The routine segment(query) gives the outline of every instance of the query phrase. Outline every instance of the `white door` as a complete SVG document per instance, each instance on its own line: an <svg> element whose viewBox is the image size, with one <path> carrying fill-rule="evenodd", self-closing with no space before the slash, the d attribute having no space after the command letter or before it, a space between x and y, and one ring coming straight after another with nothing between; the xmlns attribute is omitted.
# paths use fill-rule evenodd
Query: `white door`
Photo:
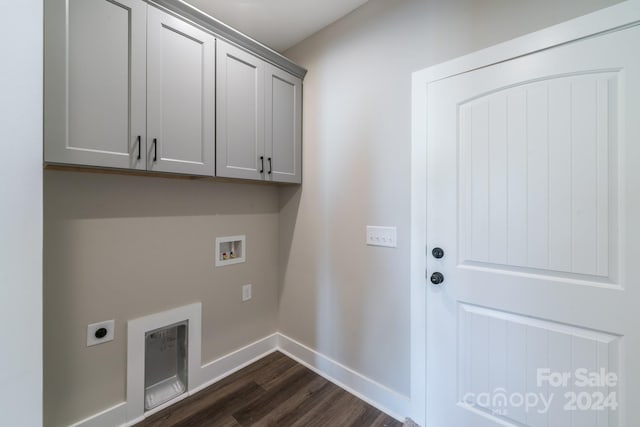
<svg viewBox="0 0 640 427"><path fill-rule="evenodd" d="M427 427L535 426L564 427L640 426L640 228L640 27L634 27L564 45L438 81L428 86L427 210L428 276L439 271L445 280L436 285L427 280ZM439 260L431 254L437 246L445 251Z"/></svg>
<svg viewBox="0 0 640 427"><path fill-rule="evenodd" d="M261 180L266 176L268 164L264 148L264 122L265 118L264 97L264 61L242 50L222 41L218 41L217 48L216 73L217 89L216 170L216 176Z"/></svg>
<svg viewBox="0 0 640 427"><path fill-rule="evenodd" d="M302 115L302 80L274 66L267 64L266 69L265 114L265 151L267 159L267 168L266 179L278 182L300 183L301 179Z"/></svg>
<svg viewBox="0 0 640 427"><path fill-rule="evenodd" d="M147 160L148 170L214 176L215 118L214 108L215 96L214 76L215 70L215 38L210 34L153 7L148 7L147 68Z"/></svg>
<svg viewBox="0 0 640 427"><path fill-rule="evenodd" d="M44 159L48 162L122 168L145 169L144 145L146 124L145 111L146 106L145 83L146 4L139 0L48 0L46 4L45 37L45 132Z"/></svg>

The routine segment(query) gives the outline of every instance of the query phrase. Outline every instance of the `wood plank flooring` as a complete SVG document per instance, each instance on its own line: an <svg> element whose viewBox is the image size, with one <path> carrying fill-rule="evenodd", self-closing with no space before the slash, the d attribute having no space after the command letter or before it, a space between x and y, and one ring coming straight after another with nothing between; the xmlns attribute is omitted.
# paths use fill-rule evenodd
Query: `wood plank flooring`
<svg viewBox="0 0 640 427"><path fill-rule="evenodd" d="M364 402L279 352L275 352L194 395L177 403L166 409L151 416L136 426L143 427L247 427L251 426L258 427L274 426L283 427L401 427L402 423Z"/></svg>

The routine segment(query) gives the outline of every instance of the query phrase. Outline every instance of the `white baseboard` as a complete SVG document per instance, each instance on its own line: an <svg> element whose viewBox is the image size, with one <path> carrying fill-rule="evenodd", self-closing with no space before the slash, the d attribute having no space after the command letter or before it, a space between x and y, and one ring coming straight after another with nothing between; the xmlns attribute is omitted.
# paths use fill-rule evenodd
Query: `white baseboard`
<svg viewBox="0 0 640 427"><path fill-rule="evenodd" d="M71 425L70 427L107 427L120 426L126 424L127 402L122 402L99 413L93 415L85 419Z"/></svg>
<svg viewBox="0 0 640 427"><path fill-rule="evenodd" d="M158 409L161 409L198 392L256 361L275 351L279 351L311 369L315 372L373 406L399 420L403 420L410 409L410 399L350 369L306 346L280 333L275 333L206 364L202 366L199 375L201 383L191 389L184 395ZM76 423L70 427L128 427L143 420L145 416L127 420L127 403L123 402ZM146 414L151 415L154 411Z"/></svg>
<svg viewBox="0 0 640 427"><path fill-rule="evenodd" d="M359 398L400 421L404 420L410 410L410 398L400 394L375 381L304 345L282 334L278 334L278 350Z"/></svg>
<svg viewBox="0 0 640 427"><path fill-rule="evenodd" d="M256 361L277 350L278 337L279 333L275 333L242 348L202 366L200 377L203 381L201 385L193 389L189 394L194 394Z"/></svg>

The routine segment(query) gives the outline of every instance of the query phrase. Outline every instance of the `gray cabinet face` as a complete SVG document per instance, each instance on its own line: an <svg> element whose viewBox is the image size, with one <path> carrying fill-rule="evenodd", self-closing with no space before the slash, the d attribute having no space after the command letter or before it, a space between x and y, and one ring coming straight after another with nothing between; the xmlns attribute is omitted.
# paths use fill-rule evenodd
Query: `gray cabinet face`
<svg viewBox="0 0 640 427"><path fill-rule="evenodd" d="M302 83L300 79L231 44L218 40L214 36L140 0L48 0L45 5L45 136L44 161L51 163L72 164L295 183L301 183Z"/></svg>
<svg viewBox="0 0 640 427"><path fill-rule="evenodd" d="M216 142L217 176L296 183L301 183L301 161L302 85L301 80L247 53L224 42L218 41L217 48L217 131Z"/></svg>
<svg viewBox="0 0 640 427"><path fill-rule="evenodd" d="M50 0L46 2L45 48L45 161L52 162L124 168L145 169L144 147L145 127L145 29L146 4L135 0L69 0L67 9L64 0Z"/></svg>
<svg viewBox="0 0 640 427"><path fill-rule="evenodd" d="M149 170L213 176L214 172L214 72L215 40L213 36L190 25L153 7L148 7L147 44L147 80L148 84L147 97L147 162Z"/></svg>
<svg viewBox="0 0 640 427"><path fill-rule="evenodd" d="M216 175L223 177L254 179L263 179L266 162L264 148L264 61L222 41L218 41L216 73L217 85L216 159L217 163Z"/></svg>
<svg viewBox="0 0 640 427"><path fill-rule="evenodd" d="M278 68L268 65L266 74L265 113L266 117L265 140L266 151L269 164L267 179L278 182L301 183L301 175L302 105L302 84L301 80Z"/></svg>

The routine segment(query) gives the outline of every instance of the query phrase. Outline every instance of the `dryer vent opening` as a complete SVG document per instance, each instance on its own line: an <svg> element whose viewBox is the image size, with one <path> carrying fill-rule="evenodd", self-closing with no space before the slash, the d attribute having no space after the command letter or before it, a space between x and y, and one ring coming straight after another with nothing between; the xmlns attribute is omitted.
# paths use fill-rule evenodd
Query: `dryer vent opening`
<svg viewBox="0 0 640 427"><path fill-rule="evenodd" d="M126 421L140 420L186 397L202 384L200 379L201 363L201 328L202 304L199 302L129 320L127 332L127 382Z"/></svg>
<svg viewBox="0 0 640 427"><path fill-rule="evenodd" d="M188 387L188 320L180 323L145 332L145 354L144 401L145 411L152 409L177 397L187 391Z"/></svg>

